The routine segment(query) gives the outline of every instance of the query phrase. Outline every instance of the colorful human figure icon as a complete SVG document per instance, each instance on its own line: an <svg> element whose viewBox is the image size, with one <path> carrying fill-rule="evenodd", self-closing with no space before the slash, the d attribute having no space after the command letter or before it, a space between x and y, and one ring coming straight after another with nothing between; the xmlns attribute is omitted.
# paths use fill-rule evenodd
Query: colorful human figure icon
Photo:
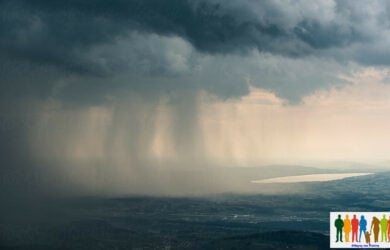
<svg viewBox="0 0 390 250"><path fill-rule="evenodd" d="M352 220L351 219L352 233L352 242L356 242L357 240L358 230L359 224L359 220L357 219L355 214L354 213ZM389 219L389 224L390 222L390 217Z"/></svg>
<svg viewBox="0 0 390 250"><path fill-rule="evenodd" d="M339 241L343 242L342 237L342 231L344 224L343 220L341 219L341 215L339 214L337 219L335 220L335 224L334 224L337 230L336 237L336 242L340 242Z"/></svg>
<svg viewBox="0 0 390 250"><path fill-rule="evenodd" d="M383 215L382 219L380 220L381 234L381 242L387 242L388 230L388 222L386 218L386 215Z"/></svg>
<svg viewBox="0 0 390 250"><path fill-rule="evenodd" d="M345 242L349 242L349 237L351 230L351 220L349 219L349 215L346 215L344 221L343 220L344 224L344 232Z"/></svg>
<svg viewBox="0 0 390 250"><path fill-rule="evenodd" d="M370 232L374 231L374 241L377 242L378 242L379 234L379 230L380 220L376 217L375 216L372 218Z"/></svg>
<svg viewBox="0 0 390 250"><path fill-rule="evenodd" d="M389 218L387 222L387 228L388 242L390 242L390 215Z"/></svg>
<svg viewBox="0 0 390 250"><path fill-rule="evenodd" d="M360 227L359 234L359 242L361 242L361 238L362 234L365 235L367 224L367 222L365 218L364 219L364 215L362 215L360 219L359 226Z"/></svg>
<svg viewBox="0 0 390 250"><path fill-rule="evenodd" d="M371 236L370 232L366 231L365 235L365 239L366 243L370 244L371 240L370 242L370 236Z"/></svg>

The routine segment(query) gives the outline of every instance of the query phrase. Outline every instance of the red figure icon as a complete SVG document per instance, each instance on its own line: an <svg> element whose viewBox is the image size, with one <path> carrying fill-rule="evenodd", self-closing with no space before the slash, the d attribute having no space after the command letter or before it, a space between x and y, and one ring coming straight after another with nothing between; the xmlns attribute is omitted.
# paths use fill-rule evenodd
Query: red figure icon
<svg viewBox="0 0 390 250"><path fill-rule="evenodd" d="M387 230L388 238L388 242L390 242L390 215L389 218L387 222Z"/></svg>
<svg viewBox="0 0 390 250"><path fill-rule="evenodd" d="M357 242L358 229L359 225L359 221L356 217L356 215L353 215L353 219L351 220L352 230L352 242ZM389 220L390 222L390 217Z"/></svg>

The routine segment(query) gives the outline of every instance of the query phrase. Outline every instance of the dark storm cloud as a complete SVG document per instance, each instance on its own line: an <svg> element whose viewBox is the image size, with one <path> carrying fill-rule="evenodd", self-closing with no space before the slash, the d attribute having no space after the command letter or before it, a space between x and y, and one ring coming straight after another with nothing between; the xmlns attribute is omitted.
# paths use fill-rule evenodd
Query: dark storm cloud
<svg viewBox="0 0 390 250"><path fill-rule="evenodd" d="M199 50L211 53L241 50L247 47L255 47L266 50L271 50L271 41L276 37L288 37L283 28L271 23L254 20L241 20L232 13L226 13L220 4L197 1L176 0L164 1L149 0L111 1L29 1L2 1L1 47L14 56L24 57L38 62L57 63L72 68L69 58L78 49L84 49L90 46L111 41L126 34L127 30L135 30L166 35L178 35L188 40Z"/></svg>
<svg viewBox="0 0 390 250"><path fill-rule="evenodd" d="M248 55L255 49L260 52L290 58L316 57L344 62L353 61L368 65L389 64L385 56L377 56L389 54L386 44L389 36L388 4L383 1L375 1L371 3L350 1L297 1L290 3L275 1L166 0L115 0L111 1L97 0L76 0L58 1L38 0L34 1L20 0L2 0L0 4L0 87L2 96L35 95L42 97L53 95L53 89L58 85L63 86L58 80L67 82L56 94L65 96L67 92L84 96L86 90L95 90L88 96L99 101L102 95L118 87L109 77L124 72L130 75L124 85L129 89L144 89L145 81L133 78L135 74L153 75L157 77L174 76L178 74L190 74L199 63L197 59L200 54L214 56L234 54ZM176 61L174 67L170 67L174 59L165 52L175 45L157 43L158 37L179 37L191 44L198 56L188 55L187 69L179 68L183 61ZM222 97L239 96L248 92L242 80L234 84L209 81L195 84L197 88L204 89ZM276 92L280 96L288 98L289 94L283 93L283 83L272 81L262 83L261 78L257 84ZM306 94L312 92L297 86L295 100L302 98ZM175 89L176 85L172 83L165 86L154 86L155 91ZM324 86L314 82L307 88L313 90ZM79 81L85 83L76 83L75 77L80 77ZM158 35L146 41L149 35ZM303 80L307 83L313 79Z"/></svg>
<svg viewBox="0 0 390 250"><path fill-rule="evenodd" d="M55 1L40 0L36 1L15 0L11 1L1 1L2 13L2 46L11 48L10 53L22 52L26 56L37 57L38 61L48 61L57 55L52 51L52 55L42 55L37 51L29 51L29 47L46 50L54 49L84 48L91 45L110 41L121 35L129 29L166 35L178 35L188 40L198 49L210 53L240 50L250 47L255 47L261 50L279 53L303 53L295 46L296 51L286 51L282 48L284 43L293 42L298 43L303 42L314 48L321 48L344 45L358 40L360 30L352 24L339 22L337 14L342 15L349 10L353 3L336 2L334 9L336 16L328 23L323 22L322 17L305 16L304 9L299 20L291 26L280 20L287 19L289 14L282 11L287 10L292 6L285 4L279 6L280 10L276 10L276 6L269 1L231 1L227 3L223 1L153 0L116 0L112 1L94 0L83 1L79 0ZM17 38L22 34L24 42ZM255 9L262 9L261 13ZM323 8L319 3L318 8Z"/></svg>
<svg viewBox="0 0 390 250"><path fill-rule="evenodd" d="M290 27L283 20L285 14L267 1L254 2L245 0L241 7L239 2L229 3L214 1L205 1L171 0L167 1L147 0L135 0L125 1L121 0L107 1L100 0L90 1L73 0L63 1L48 1L44 0L32 1L19 0L7 1L1 1L0 44L1 53L7 58L27 60L40 65L51 65L73 73L86 74L105 74L98 67L81 56L82 52L96 45L110 43L126 35L132 30L163 35L172 35L179 36L187 40L198 50L208 53L226 53L242 51L252 48L256 48L261 51L291 56L298 56L314 53L314 49L320 49L344 46L348 45L359 40L359 30L349 26L345 27L336 20L329 23L321 22L321 16L317 20L304 16ZM250 9L251 5L264 11L259 12L254 9ZM282 5L281 9L290 7Z"/></svg>
<svg viewBox="0 0 390 250"><path fill-rule="evenodd" d="M96 0L38 1L14 0L2 0L0 4L0 82L1 96L12 97L23 95L36 95L40 97L64 97L72 102L81 100L99 102L105 95L109 95L113 89L122 88L153 91L171 90L182 84L173 84L177 79L164 86L149 85L137 78L141 74L159 76L170 76L184 73L189 75L198 62L190 55L185 69L177 67L184 62L177 60L171 68L172 56L166 54L170 47L177 46L168 44L163 47L161 42L147 42L145 36L150 33L166 37L179 37L190 43L198 52L214 56L228 54L248 54L252 48L262 52L295 58L310 55L325 54L319 51L345 47L361 40L362 35L358 29L346 21L339 21L337 14L350 7L337 4L332 10L336 16L330 21L309 9L301 9L306 5L299 3L278 5L272 1L239 1L139 0L116 0L112 1ZM205 89L218 96L227 97L240 96L248 92L245 81L238 80L234 83L210 80L195 83L195 88ZM116 83L109 77L124 72L129 72L126 84ZM289 96L280 89L283 85L277 83L269 88L283 97ZM318 4L317 8L329 8L325 5ZM300 99L303 95L297 94L295 99ZM267 82L262 85L269 87L271 82ZM300 93L299 86L295 92ZM159 40L155 37L148 40Z"/></svg>
<svg viewBox="0 0 390 250"><path fill-rule="evenodd" d="M102 78L110 76L129 68L133 69L147 65L146 74L165 74L170 70L164 69L164 62L159 55L155 55L149 50L140 53L136 46L128 56L136 60L127 59L120 61L118 53L113 56L111 49L101 50L97 56L92 50L98 46L109 45L129 37L129 32L136 31L142 33L169 36L179 36L187 40L198 50L207 53L225 53L244 50L254 46L267 51L273 37L282 37L287 35L274 24L238 20L233 14L224 13L221 4L198 1L138 1L32 1L16 0L16 1L0 1L0 52L2 56L0 63L2 96L36 95L45 97L51 95L57 79L65 79L69 82L60 95L70 92L69 96L77 94L83 96L87 90L93 90L87 99L96 95L98 100L103 93L115 88L115 83L102 83ZM87 83L82 84L74 83L67 78L75 76L87 76L96 78L79 80ZM138 84L139 80L129 79L127 83L127 88L145 89ZM151 49L164 51L160 44L150 44L157 47ZM143 43L129 39L130 44ZM232 96L238 95L232 91ZM173 87L169 84L166 89Z"/></svg>
<svg viewBox="0 0 390 250"><path fill-rule="evenodd" d="M325 26L321 25L318 21L312 21L304 20L298 24L294 31L298 38L308 44L313 48L318 49L323 49L335 47L344 47L349 45L362 39L354 29L352 29L347 32L340 30L340 27L335 23Z"/></svg>

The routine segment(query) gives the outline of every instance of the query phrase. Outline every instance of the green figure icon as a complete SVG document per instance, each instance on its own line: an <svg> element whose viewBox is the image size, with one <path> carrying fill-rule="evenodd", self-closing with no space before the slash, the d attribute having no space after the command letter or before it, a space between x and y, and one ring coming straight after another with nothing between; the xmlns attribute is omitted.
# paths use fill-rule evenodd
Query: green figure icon
<svg viewBox="0 0 390 250"><path fill-rule="evenodd" d="M377 242L378 242L379 230L380 220L376 217L374 216L372 219L370 231L371 233L373 228L374 234L374 241Z"/></svg>
<svg viewBox="0 0 390 250"><path fill-rule="evenodd" d="M335 224L334 224L337 230L336 237L336 241L337 243L340 239L340 241L343 242L342 237L342 231L344 224L343 220L341 219L341 215L338 215L338 219L335 220Z"/></svg>
<svg viewBox="0 0 390 250"><path fill-rule="evenodd" d="M388 226L388 222L386 218L386 215L383 215L382 219L380 220L381 234L381 242L387 242Z"/></svg>
<svg viewBox="0 0 390 250"><path fill-rule="evenodd" d="M349 215L346 215L344 221L344 225L345 241L348 242L349 242L349 237L351 230L351 220L349 219Z"/></svg>

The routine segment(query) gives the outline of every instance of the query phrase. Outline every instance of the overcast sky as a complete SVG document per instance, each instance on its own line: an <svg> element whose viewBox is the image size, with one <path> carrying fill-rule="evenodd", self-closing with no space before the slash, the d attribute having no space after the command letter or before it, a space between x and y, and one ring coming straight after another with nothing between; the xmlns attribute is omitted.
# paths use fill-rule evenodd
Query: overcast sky
<svg viewBox="0 0 390 250"><path fill-rule="evenodd" d="M34 186L78 187L88 190L111 187L111 182L120 183L118 188L125 191L129 182L133 192L137 192L139 185L150 173L144 169L158 168L168 176L172 168L195 168L218 165L240 166L274 164L293 164L309 161L348 161L379 162L388 160L390 113L390 1L346 1L166 0L35 0L0 0L0 146L1 170L6 190L17 190L26 178Z"/></svg>

